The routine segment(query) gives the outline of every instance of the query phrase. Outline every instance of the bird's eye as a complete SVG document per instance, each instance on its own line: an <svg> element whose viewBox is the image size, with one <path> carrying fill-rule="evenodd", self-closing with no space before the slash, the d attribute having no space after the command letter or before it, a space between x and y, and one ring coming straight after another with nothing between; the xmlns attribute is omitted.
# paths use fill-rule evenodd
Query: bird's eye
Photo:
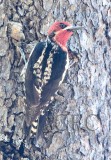
<svg viewBox="0 0 111 160"><path fill-rule="evenodd" d="M60 28L63 29L67 27L67 25L63 23L60 23Z"/></svg>
<svg viewBox="0 0 111 160"><path fill-rule="evenodd" d="M55 31L53 31L49 36L50 40L51 39L55 36Z"/></svg>

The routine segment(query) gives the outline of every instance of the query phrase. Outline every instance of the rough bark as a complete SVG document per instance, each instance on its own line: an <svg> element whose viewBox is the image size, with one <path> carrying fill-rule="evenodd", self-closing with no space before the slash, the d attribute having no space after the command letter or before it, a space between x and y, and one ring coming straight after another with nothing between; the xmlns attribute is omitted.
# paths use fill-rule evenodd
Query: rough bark
<svg viewBox="0 0 111 160"><path fill-rule="evenodd" d="M29 160L77 160L111 160L111 8L111 4L110 0L66 0L62 1L52 0L0 0L0 160L10 160L14 159ZM23 128L23 122L25 114L24 93L23 81L20 74L24 64L20 56L20 52L24 52L27 58L36 43L40 40L42 40L46 37L48 28L55 20L62 20L69 21L70 23L84 26L84 28L73 35L69 43L70 49L79 54L79 59L70 60L70 64L74 63L69 69L64 82L61 86L55 101L52 106L46 126L44 129L44 136L40 137L38 141L41 149L39 152L32 144L31 149L29 146L25 146L22 142L24 137Z"/></svg>

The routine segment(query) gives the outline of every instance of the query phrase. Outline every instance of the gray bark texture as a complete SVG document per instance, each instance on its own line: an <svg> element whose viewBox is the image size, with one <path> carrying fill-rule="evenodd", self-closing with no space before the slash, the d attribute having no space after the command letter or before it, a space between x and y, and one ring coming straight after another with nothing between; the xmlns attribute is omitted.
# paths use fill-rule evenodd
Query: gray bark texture
<svg viewBox="0 0 111 160"><path fill-rule="evenodd" d="M32 0L0 0L0 160L111 160L111 4L110 0ZM64 82L60 87L58 93L55 97L55 100L52 105L47 119L47 123L43 131L43 135L37 140L40 147L40 150L32 145L29 146L23 143L24 136L23 125L25 115L24 90L24 83L20 75L24 64L20 53L24 52L27 58L37 42L46 38L48 27L54 22L59 20L64 20L77 25L83 26L84 28L74 33L68 44L73 52L77 53L79 58L70 59L70 67Z"/></svg>

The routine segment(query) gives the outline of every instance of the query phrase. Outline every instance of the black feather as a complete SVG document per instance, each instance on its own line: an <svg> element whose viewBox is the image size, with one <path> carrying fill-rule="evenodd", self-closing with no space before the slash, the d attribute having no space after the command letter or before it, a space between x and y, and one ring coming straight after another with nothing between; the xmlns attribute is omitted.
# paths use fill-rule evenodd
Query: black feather
<svg viewBox="0 0 111 160"><path fill-rule="evenodd" d="M27 102L26 109L26 125L29 127L36 118L38 116L41 114L41 109L46 109L46 104L49 103L51 97L54 96L55 93L58 89L59 84L62 79L62 76L64 72L67 61L67 54L56 44L52 43L49 41L45 42L41 42L37 44L32 53L29 59L28 64L26 71L25 80L26 98L26 104ZM51 68L51 72L49 78L46 83L42 83L43 80L44 82L45 77L44 75L46 67L48 67L48 58L49 60L51 55L52 61ZM36 74L36 68L34 68L35 63L36 64L38 65L40 60L40 57L42 57L42 60L39 66L39 67L42 66L42 68L39 68L41 73L40 78L39 80L38 77ZM41 87L42 88L41 93L36 89L40 88ZM40 55L44 55L43 57Z"/></svg>

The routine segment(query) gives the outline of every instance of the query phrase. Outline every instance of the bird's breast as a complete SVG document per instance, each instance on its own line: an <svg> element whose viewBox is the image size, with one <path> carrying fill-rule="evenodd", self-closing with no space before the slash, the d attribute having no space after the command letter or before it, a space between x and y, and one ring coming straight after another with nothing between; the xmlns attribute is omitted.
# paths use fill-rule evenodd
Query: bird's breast
<svg viewBox="0 0 111 160"><path fill-rule="evenodd" d="M65 77L67 70L69 66L69 61L68 54L65 52L60 48L59 47L57 51L54 55L53 53L53 57L51 69L51 77L50 75L51 80L55 80L56 83L56 79L58 81L58 85L60 85L63 81ZM59 82L58 80L59 78Z"/></svg>
<svg viewBox="0 0 111 160"><path fill-rule="evenodd" d="M69 57L67 53L66 56L67 54L66 58L65 63L66 61L64 71L62 75L61 82L60 80L59 85L62 83L66 75L67 71L69 67Z"/></svg>

